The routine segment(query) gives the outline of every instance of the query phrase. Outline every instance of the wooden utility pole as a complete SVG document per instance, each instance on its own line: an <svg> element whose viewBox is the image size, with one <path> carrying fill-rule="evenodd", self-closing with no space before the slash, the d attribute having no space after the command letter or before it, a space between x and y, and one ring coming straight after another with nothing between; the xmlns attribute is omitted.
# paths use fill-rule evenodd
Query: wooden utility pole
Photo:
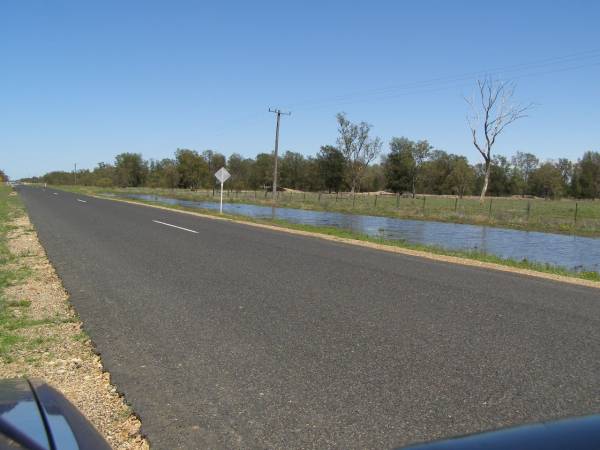
<svg viewBox="0 0 600 450"><path fill-rule="evenodd" d="M273 109L269 108L269 112L276 113L276 133L275 138L274 161L274 169L272 190L273 194L273 201L275 204L277 197L277 186L278 164L278 144L279 138L280 116L283 115L291 115L291 112L283 112L279 109Z"/></svg>
<svg viewBox="0 0 600 450"><path fill-rule="evenodd" d="M74 184L77 185L77 165L75 162L74 167Z"/></svg>

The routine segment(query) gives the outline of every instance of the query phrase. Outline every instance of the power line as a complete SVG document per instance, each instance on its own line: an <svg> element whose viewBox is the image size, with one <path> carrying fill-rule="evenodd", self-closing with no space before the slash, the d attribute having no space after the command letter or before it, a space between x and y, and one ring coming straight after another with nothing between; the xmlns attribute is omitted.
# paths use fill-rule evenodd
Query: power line
<svg viewBox="0 0 600 450"><path fill-rule="evenodd" d="M377 102L402 97L408 95L422 94L460 88L468 86L473 79L483 76L497 74L510 75L512 79L516 79L562 72L600 65L600 49L594 49L571 54L546 58L529 62L497 67L496 68L440 77L354 92L325 98L302 101L290 104L295 110L306 111L311 111L329 107L368 102ZM238 129L258 120L262 113L255 113L236 121L233 129ZM233 128L228 127L221 130L217 135L222 134ZM545 68L549 70L535 70Z"/></svg>
<svg viewBox="0 0 600 450"><path fill-rule="evenodd" d="M519 72L561 64L566 64L576 62L582 60L592 60L600 58L600 48L579 53L548 58L528 63L522 63L454 75L434 78L372 89L334 96L329 98L304 101L291 104L294 109L302 109L324 103L328 104L341 101L350 100L354 98L378 95L404 90L417 89L441 83L450 83L469 80L486 74L503 73L514 73L517 77ZM599 61L594 61L589 65L596 65ZM576 66L576 68L585 67L585 66Z"/></svg>
<svg viewBox="0 0 600 450"><path fill-rule="evenodd" d="M406 96L445 91L452 89L458 89L472 86L472 79L468 79L459 83L455 83L437 87L423 88L388 94L380 94L376 96L351 98L345 100L327 103L318 104L311 107L297 108L301 111L312 111L333 106L340 106L361 103L372 103L395 99ZM583 65L573 66L544 71L540 71L521 74L513 77L512 79L516 80L529 77L534 77L573 70L600 65L600 61Z"/></svg>

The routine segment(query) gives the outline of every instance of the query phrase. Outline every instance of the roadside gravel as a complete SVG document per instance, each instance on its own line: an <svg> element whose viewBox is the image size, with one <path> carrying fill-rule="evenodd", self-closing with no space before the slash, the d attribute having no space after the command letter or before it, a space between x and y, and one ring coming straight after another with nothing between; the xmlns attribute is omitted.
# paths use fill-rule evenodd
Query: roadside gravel
<svg viewBox="0 0 600 450"><path fill-rule="evenodd" d="M96 427L114 449L148 449L149 445L140 433L141 424L122 397L110 383L110 375L104 371L100 358L95 354L93 346L83 329L80 321L69 303L68 296L47 257L27 216L23 214L12 222L13 228L8 236L8 246L11 253L17 257L10 263L29 272L24 278L4 291L5 299L13 317L22 318L22 323L11 332L18 340L0 362L0 378L18 377L23 376L42 379L62 392Z"/></svg>

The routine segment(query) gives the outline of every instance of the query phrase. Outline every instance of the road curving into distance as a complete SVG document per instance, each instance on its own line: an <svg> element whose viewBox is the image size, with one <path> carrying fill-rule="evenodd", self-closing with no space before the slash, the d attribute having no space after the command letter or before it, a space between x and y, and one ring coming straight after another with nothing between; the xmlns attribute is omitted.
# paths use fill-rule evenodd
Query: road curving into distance
<svg viewBox="0 0 600 450"><path fill-rule="evenodd" d="M597 289L414 257L163 210L28 186L18 188L41 240L117 387L139 414L152 448L387 448L414 442L533 421L600 412L600 295Z"/></svg>

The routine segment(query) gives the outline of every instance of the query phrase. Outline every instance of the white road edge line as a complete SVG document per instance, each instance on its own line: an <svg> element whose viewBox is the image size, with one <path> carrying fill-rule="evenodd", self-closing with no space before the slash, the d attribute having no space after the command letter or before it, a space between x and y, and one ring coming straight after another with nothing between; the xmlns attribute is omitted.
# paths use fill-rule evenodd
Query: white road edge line
<svg viewBox="0 0 600 450"><path fill-rule="evenodd" d="M189 232L193 233L198 234L198 232L194 230L189 229L171 224L163 222L156 220L152 220L153 222L167 226L183 230Z"/></svg>
<svg viewBox="0 0 600 450"><path fill-rule="evenodd" d="M78 202L87 203L87 201L86 200L78 199L77 200Z"/></svg>
<svg viewBox="0 0 600 450"><path fill-rule="evenodd" d="M56 192L54 192L53 195L60 195Z"/></svg>

